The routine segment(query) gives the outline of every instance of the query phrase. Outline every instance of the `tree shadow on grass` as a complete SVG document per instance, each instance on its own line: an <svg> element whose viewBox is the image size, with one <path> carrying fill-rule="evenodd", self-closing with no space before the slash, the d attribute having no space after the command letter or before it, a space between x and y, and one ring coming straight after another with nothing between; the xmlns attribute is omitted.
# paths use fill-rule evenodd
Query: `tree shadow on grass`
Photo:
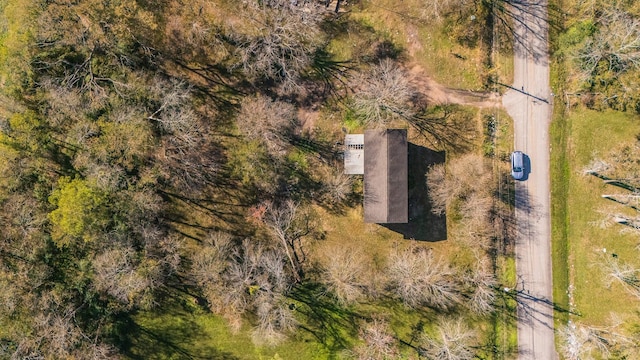
<svg viewBox="0 0 640 360"><path fill-rule="evenodd" d="M191 302L192 295L183 289L169 287L166 292L160 293L157 299L159 303L156 309L144 313L130 314L123 314L115 319L114 325L113 336L114 343L127 358L134 359L209 359L216 360L220 359L231 360L238 359L235 355L215 348L212 344L211 334L201 325L196 322L195 308Z"/></svg>
<svg viewBox="0 0 640 360"><path fill-rule="evenodd" d="M229 360L238 359L233 354L217 349L207 343L209 336L200 325L195 322L190 314L181 310L177 310L169 318L165 315L158 314L158 318L148 318L143 321L135 321L131 318L123 318L118 324L119 346L124 354L131 359L222 359Z"/></svg>
<svg viewBox="0 0 640 360"><path fill-rule="evenodd" d="M428 142L431 147L438 149L445 149L457 153L463 153L468 151L474 147L474 139L477 135L476 123L474 119L476 112L468 107L451 104L428 106L424 112L416 115L409 119L409 123L417 132L424 141ZM429 103L422 95L416 95L414 102L424 102L425 106Z"/></svg>
<svg viewBox="0 0 640 360"><path fill-rule="evenodd" d="M435 151L428 148L411 143L408 143L408 184L409 222L405 224L380 224L383 226L398 233L402 234L405 239L410 239L435 242L447 239L446 224L446 214L436 215L431 212L431 205L428 195L428 186L425 175L430 166L444 163L445 159L445 151Z"/></svg>
<svg viewBox="0 0 640 360"><path fill-rule="evenodd" d="M515 289L503 288L496 289L497 300L496 303L496 311L501 311L514 321L520 321L526 324L531 324L535 322L539 322L546 326L550 326L549 321L552 315L541 309L545 307L552 310L556 315L561 314L568 314L576 316L580 316L581 314L547 298L533 295L522 285L519 290L517 284Z"/></svg>
<svg viewBox="0 0 640 360"><path fill-rule="evenodd" d="M298 312L303 315L303 320L300 327L313 335L317 341L325 346L333 353L352 347L349 339L357 337L358 325L358 320L362 318L359 314L336 304L334 300L327 295L326 291L321 285L312 283L306 283L294 288L289 296L294 300L302 304L297 307Z"/></svg>

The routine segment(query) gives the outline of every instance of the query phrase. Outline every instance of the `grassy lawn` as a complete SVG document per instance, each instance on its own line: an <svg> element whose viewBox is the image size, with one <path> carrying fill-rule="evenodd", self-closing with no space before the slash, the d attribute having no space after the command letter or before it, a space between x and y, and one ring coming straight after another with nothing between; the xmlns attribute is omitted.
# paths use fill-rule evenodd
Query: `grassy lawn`
<svg viewBox="0 0 640 360"><path fill-rule="evenodd" d="M551 203L552 259L553 293L553 299L557 309L569 310L569 275L568 212L568 203L567 199L570 185L569 166L565 150L567 133L570 126L565 119L557 118L551 126L551 138L553 150L551 156L551 193L552 199ZM556 311L554 315L556 326L566 324L568 317L568 311Z"/></svg>
<svg viewBox="0 0 640 360"><path fill-rule="evenodd" d="M358 27L351 27L340 36L333 38L330 47L331 53L339 60L349 59L366 48L376 44L365 39L369 37L381 38L398 51L399 55L424 68L427 74L440 83L453 88L479 90L483 88L483 50L480 46L468 47L460 45L450 34L444 25L424 20L420 13L421 3L416 0L399 1L384 0L380 1L364 1L360 4L351 8L350 17L358 22ZM504 70L509 71L508 65Z"/></svg>
<svg viewBox="0 0 640 360"><path fill-rule="evenodd" d="M568 194L570 182L570 170L568 161L567 142L571 133L571 124L566 112L566 106L560 98L554 105L550 133L550 144L552 151L550 156L551 186L551 218L553 299L557 309L570 310L569 293L569 280L568 207ZM552 64L551 73L552 88L555 93L560 94L564 93L564 81L566 70L562 61L558 61ZM569 318L569 311L556 311L554 315L555 326L558 328L566 324Z"/></svg>
<svg viewBox="0 0 640 360"><path fill-rule="evenodd" d="M513 204L514 198L514 192L513 183L510 176L508 163L509 155L513 149L513 122L507 113L501 109L496 109L491 114L495 122L494 129L494 175L499 185L498 195L501 200ZM494 320L494 346L499 350L488 357L495 359L507 359L512 358L511 354L517 354L517 323L515 317L517 303L514 298L501 293L502 297L499 303L502 307L502 311L496 312ZM496 272L499 276L499 283L505 288L515 288L517 279L515 259L507 248L506 253L498 256L496 260Z"/></svg>
<svg viewBox="0 0 640 360"><path fill-rule="evenodd" d="M500 350L491 355L495 359L506 359L510 358L509 354L517 354L517 323L515 317L517 303L515 299L506 295L500 300L504 310L495 314L494 325L494 346ZM515 258L511 257L501 257L498 262L498 265L501 270L501 274L500 283L510 288L515 288L516 284L516 273Z"/></svg>
<svg viewBox="0 0 640 360"><path fill-rule="evenodd" d="M217 316L206 313L193 307L184 309L174 307L172 313L146 313L136 317L135 336L132 341L128 357L135 359L223 359L227 360L244 359L325 359L330 358L329 351L318 344L310 333L301 331L298 341L290 341L275 347L260 347L253 344L248 328L235 334L230 330L225 320Z"/></svg>
<svg viewBox="0 0 640 360"><path fill-rule="evenodd" d="M637 262L637 236L621 232L622 228L618 225L603 226L606 212L623 211L620 207L600 196L609 193L617 193L617 189L592 176L584 175L584 169L594 157L607 157L618 144L632 142L640 129L637 116L612 111L598 112L580 108L566 109L564 102L558 101L554 110L554 120L551 127L552 155L551 159L552 183L552 229L554 301L560 310L555 313L556 326L562 326L570 319L599 327L610 324L613 310L622 320L634 316L637 300L628 294L617 283L608 288L607 274L600 265L614 254L623 262ZM553 85L557 93L561 93L562 68L556 65L552 70L552 78L558 82ZM570 315L566 310L570 310L575 316Z"/></svg>
<svg viewBox="0 0 640 360"><path fill-rule="evenodd" d="M600 197L601 194L614 193L618 192L616 188L605 184L599 179L592 176L583 175L582 171L595 156L606 157L617 144L633 141L640 128L637 117L616 112L597 112L586 110L571 111L567 122L571 136L567 144L567 164L569 179L567 193L567 235L569 251L570 280L575 289L574 293L573 306L585 323L597 325L608 323L612 310L623 319L633 315L637 308L631 305L638 301L616 284L609 288L605 286L606 274L601 267L602 262L616 254L622 262L637 262L637 235L621 232L622 227L612 225L608 227L600 226L604 218L603 212L619 212L620 206Z"/></svg>

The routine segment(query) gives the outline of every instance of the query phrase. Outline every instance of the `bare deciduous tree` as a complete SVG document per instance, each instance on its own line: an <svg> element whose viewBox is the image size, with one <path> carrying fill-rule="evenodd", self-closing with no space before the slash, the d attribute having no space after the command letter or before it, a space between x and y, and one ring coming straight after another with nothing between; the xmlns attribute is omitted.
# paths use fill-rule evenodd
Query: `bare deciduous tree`
<svg viewBox="0 0 640 360"><path fill-rule="evenodd" d="M69 123L80 122L85 110L81 92L76 89L72 89L56 84L52 79L44 79L41 85L43 89L46 89L46 97L48 106L47 113L49 123L56 128L63 128L72 124ZM82 144L84 139L77 139Z"/></svg>
<svg viewBox="0 0 640 360"><path fill-rule="evenodd" d="M604 351L608 353L608 347L604 339L598 336L587 327L580 326L580 328L570 321L568 325L559 329L559 336L561 340L561 344L560 349L563 355L569 360L592 359L593 352L597 350L600 352Z"/></svg>
<svg viewBox="0 0 640 360"><path fill-rule="evenodd" d="M27 245L18 241L13 242L9 239L24 240L34 237L46 222L46 216L39 209L36 201L34 198L20 194L16 194L4 199L3 198L0 220L3 224L3 241L0 242L0 251L14 252L10 248L14 245ZM30 253L36 249L23 248L21 252L25 250Z"/></svg>
<svg viewBox="0 0 640 360"><path fill-rule="evenodd" d="M211 184L218 170L218 159L219 153L209 134L209 130L192 107L191 101L191 87L183 82L174 80L170 81L159 78L155 78L154 85L150 90L155 107L149 110L153 112L147 118L156 123L159 131L163 132L162 143L162 152L158 157L159 163L163 165L165 172L164 176L173 183L175 188L188 192L198 192L207 184Z"/></svg>
<svg viewBox="0 0 640 360"><path fill-rule="evenodd" d="M423 333L420 339L421 344L419 352L429 358L447 360L472 360L475 356L474 348L476 341L476 333L460 318L457 319L439 318L435 336Z"/></svg>
<svg viewBox="0 0 640 360"><path fill-rule="evenodd" d="M41 313L34 318L34 323L37 333L41 334L43 342L45 343L43 347L52 355L58 358L66 358L72 355L73 350L81 340L81 331L75 325L73 321L73 312L67 310L64 314Z"/></svg>
<svg viewBox="0 0 640 360"><path fill-rule="evenodd" d="M374 126L383 127L390 121L394 119L409 119L416 114L410 102L415 93L404 70L400 66L389 59L385 59L368 71L357 76L354 80L354 94L351 106L356 115L368 126Z"/></svg>
<svg viewBox="0 0 640 360"><path fill-rule="evenodd" d="M237 42L237 54L239 58L239 64L248 75L255 79L269 79L280 83L284 91L290 92L298 88L300 79L312 64L316 50L324 41L320 29L320 24L324 17L324 8L317 2L292 2L285 0L275 0L266 2L248 1L240 9L242 16L250 21L244 27L236 24L231 35Z"/></svg>
<svg viewBox="0 0 640 360"><path fill-rule="evenodd" d="M464 279L465 284L470 287L469 301L467 303L468 307L474 312L478 314L487 314L494 310L494 303L496 299L496 295L495 290L498 285L497 279L493 273L489 261L485 256L477 260L475 268L471 269L465 274Z"/></svg>
<svg viewBox="0 0 640 360"><path fill-rule="evenodd" d="M153 289L159 285L161 274L156 262L145 259L140 259L135 250L129 247L120 249L114 249L108 250L97 256L93 262L93 266L95 273L94 285L97 290L108 294L124 305L130 308L138 306L149 307L154 303L150 293Z"/></svg>
<svg viewBox="0 0 640 360"><path fill-rule="evenodd" d="M464 196L471 192L490 192L491 187L487 185L491 182L491 172L487 165L487 160L478 154L469 153L450 163L447 169L449 174L447 178L452 184L452 192L451 196L457 197Z"/></svg>
<svg viewBox="0 0 640 360"><path fill-rule="evenodd" d="M640 192L633 191L635 192L623 194L604 194L600 196L603 198L609 199L613 201L620 204L627 206L633 209L640 208Z"/></svg>
<svg viewBox="0 0 640 360"><path fill-rule="evenodd" d="M609 70L619 74L631 68L636 68L640 67L640 20L634 17L630 14L614 7L605 9L597 22L599 28L594 35L586 42L584 46L579 52L577 56L582 64L583 71L590 77L601 62L605 62Z"/></svg>
<svg viewBox="0 0 640 360"><path fill-rule="evenodd" d="M611 151L609 158L610 166L604 173L614 180L627 185L631 188L640 189L640 158L638 155L640 151L640 141L636 141L630 144L624 144Z"/></svg>
<svg viewBox="0 0 640 360"><path fill-rule="evenodd" d="M115 360L121 358L117 353L116 348L110 345L98 342L94 340L92 343L89 343L84 351L87 355L86 354L86 359L95 360Z"/></svg>
<svg viewBox="0 0 640 360"><path fill-rule="evenodd" d="M297 325L285 297L293 283L293 278L286 266L285 256L257 241L246 239L239 244L234 244L229 234L219 233L212 233L205 239L204 246L193 256L192 277L202 289L212 310L224 316L235 331L239 330L242 324L242 317L247 311L255 312L257 323L253 332L253 338L257 343L273 345L285 338L288 332Z"/></svg>
<svg viewBox="0 0 640 360"><path fill-rule="evenodd" d="M125 171L121 166L115 165L110 165L90 163L87 169L87 178L88 178L95 182L96 186L102 190L107 191L114 192L123 188L126 184L126 175Z"/></svg>
<svg viewBox="0 0 640 360"><path fill-rule="evenodd" d="M183 235L173 233L167 234L163 233L161 229L153 225L143 227L140 231L141 237L145 243L145 254L149 260L156 264L160 273L160 278L163 280L174 274L178 273L183 263L183 254L185 246L185 239ZM145 230L149 230L151 235L145 234ZM159 236L155 237L159 232Z"/></svg>
<svg viewBox="0 0 640 360"><path fill-rule="evenodd" d="M359 339L363 342L353 348L353 354L356 359L361 360L382 360L393 359L398 355L398 351L395 339L390 330L388 322L382 318L376 317L370 321L366 322L360 327L359 334Z"/></svg>
<svg viewBox="0 0 640 360"><path fill-rule="evenodd" d="M588 326L570 321L567 325L559 329L559 336L561 343L560 350L563 356L569 360L575 360L599 358L608 358L612 355L612 351L615 349L619 351L621 355L628 354L632 351L637 350L638 345L637 340L630 336L624 334L621 330L622 321L613 317L613 324L609 326L601 327Z"/></svg>
<svg viewBox="0 0 640 360"><path fill-rule="evenodd" d="M218 312L222 313L230 322L234 330L239 330L241 323L241 316L252 307L252 298L260 288L258 284L258 278L262 272L260 266L260 260L265 249L262 245L255 243L248 239L245 239L240 247L233 248L229 257L225 268L222 274L222 281L215 289L214 298L210 302Z"/></svg>
<svg viewBox="0 0 640 360"><path fill-rule="evenodd" d="M285 259L277 252L260 248L260 245L251 245L247 239L243 243L243 252L235 252L229 271L224 275L228 283L227 287L242 282L245 286L245 298L257 316L257 323L253 332L253 340L259 344L275 345L282 341L290 331L296 327L297 323L284 297L292 284L291 273L285 269Z"/></svg>
<svg viewBox="0 0 640 360"><path fill-rule="evenodd" d="M446 166L442 164L435 165L430 168L426 175L429 194L432 204L432 211L436 214L442 214L448 205L449 205L455 200L464 200L472 196L479 195L479 198L467 207L463 215L471 217L475 216L472 212L478 212L483 214L487 213L487 204L485 200L490 198L491 190L494 186L492 184L491 172L488 168L485 160L481 155L470 153L452 161ZM475 211L473 205L482 206Z"/></svg>
<svg viewBox="0 0 640 360"><path fill-rule="evenodd" d="M430 167L426 175L428 192L431 203L431 211L436 215L442 215L445 213L447 204L450 198L451 189L448 189L445 168L445 164L437 164Z"/></svg>
<svg viewBox="0 0 640 360"><path fill-rule="evenodd" d="M45 308L35 310L28 335L23 333L14 341L15 347L0 345L0 357L8 359L46 359L50 358L63 359L89 359L96 360L119 359L117 352L113 347L100 342L98 338L88 336L77 324L76 314L75 310L68 308L46 308L45 303ZM8 332L2 335L7 336Z"/></svg>
<svg viewBox="0 0 640 360"><path fill-rule="evenodd" d="M268 205L264 215L264 222L271 231L277 241L280 245L282 250L286 255L289 261L292 273L298 283L301 279L303 269L302 265L306 258L302 242L303 238L310 233L312 229L311 220L308 213L301 209L298 204L292 200L288 200L278 205L272 203Z"/></svg>
<svg viewBox="0 0 640 360"><path fill-rule="evenodd" d="M204 241L204 246L200 248L194 254L192 258L191 274L196 282L201 286L205 286L220 281L221 275L226 268L226 262L231 252L231 242L232 238L229 234L220 232L214 232L208 234Z"/></svg>
<svg viewBox="0 0 640 360"><path fill-rule="evenodd" d="M325 258L321 266L322 270L321 272L322 280L327 286L328 290L333 294L340 303L346 304L350 304L358 300L366 293L367 285L364 279L367 273L368 265L365 261L363 252L353 246L341 246L332 246L329 248L325 248Z"/></svg>
<svg viewBox="0 0 640 360"><path fill-rule="evenodd" d="M178 81L168 81L158 78L154 80L155 87L151 89L157 103L152 114L147 118L158 123L160 129L170 135L170 145L177 151L187 148L193 147L198 145L201 134L201 127L195 113L189 106L191 99L191 88L185 83Z"/></svg>
<svg viewBox="0 0 640 360"><path fill-rule="evenodd" d="M288 141L287 137L291 132L297 121L295 108L291 104L279 101L273 101L263 96L258 96L254 97L247 97L242 100L239 112L237 116L238 127L241 133L251 140L259 140L269 149L271 153L280 154L285 148Z"/></svg>
<svg viewBox="0 0 640 360"><path fill-rule="evenodd" d="M428 0L423 2L421 13L423 17L427 20L432 21L440 21L452 12L457 11L468 6L473 4L473 1L465 0Z"/></svg>
<svg viewBox="0 0 640 360"><path fill-rule="evenodd" d="M342 172L334 172L327 180L324 184L325 195L328 201L332 203L341 203L351 194L353 185L353 180L352 176L347 175Z"/></svg>
<svg viewBox="0 0 640 360"><path fill-rule="evenodd" d="M623 264L616 258L610 259L607 257L604 261L604 269L607 273L607 286L611 286L614 281L622 285L627 292L640 299L640 268L637 268L629 264Z"/></svg>
<svg viewBox="0 0 640 360"><path fill-rule="evenodd" d="M479 189L468 194L464 197L459 209L465 220L464 224L466 228L475 233L484 233L488 230L487 228L490 224L490 216L493 205L493 199L490 193L491 185L489 181L487 181L488 189Z"/></svg>
<svg viewBox="0 0 640 360"><path fill-rule="evenodd" d="M431 211L437 215L442 215L448 207L455 206L452 210L463 218L461 232L457 238L474 247L479 247L483 248L489 245L489 234L492 229L492 211L496 207L493 195L493 190L496 186L493 180L491 171L486 160L480 155L471 153L452 160L447 165L441 164L432 166L426 174L428 191L432 206Z"/></svg>
<svg viewBox="0 0 640 360"><path fill-rule="evenodd" d="M282 295L276 294L260 294L256 300L256 307L257 323L252 332L252 340L257 344L263 344L272 346L278 344L283 341L288 333L295 329L298 324L286 300Z"/></svg>
<svg viewBox="0 0 640 360"><path fill-rule="evenodd" d="M617 189L617 193L611 194L604 194L600 197L613 201L630 210L629 212L605 210L599 211L604 215L601 225L605 227L612 223L616 223L624 225L623 231L640 232L640 216L638 212L640 209L640 157L637 156L640 149L640 141L636 141L630 144L625 143L611 151L608 157L604 159L596 157L585 167L584 173L599 178L606 184L612 185L611 189ZM614 268L618 267L618 263L612 263L608 265ZM635 214L630 212L635 210ZM618 272L619 268L613 273Z"/></svg>
<svg viewBox="0 0 640 360"><path fill-rule="evenodd" d="M414 308L425 305L443 309L447 309L460 302L461 293L460 285L455 281L456 273L444 261L435 258L431 252L421 247L411 247L401 251L397 250L392 253L388 260L387 273L390 288L406 305Z"/></svg>
<svg viewBox="0 0 640 360"><path fill-rule="evenodd" d="M602 173L604 173L610 170L611 166L610 164L606 162L601 159L596 157L592 159L589 163L584 169L584 174L594 175L596 176Z"/></svg>
<svg viewBox="0 0 640 360"><path fill-rule="evenodd" d="M627 232L634 232L636 233L640 232L640 216L631 216L626 214L620 213L605 213L605 221L619 224L625 227L620 231L624 233ZM605 226L609 224L605 224Z"/></svg>

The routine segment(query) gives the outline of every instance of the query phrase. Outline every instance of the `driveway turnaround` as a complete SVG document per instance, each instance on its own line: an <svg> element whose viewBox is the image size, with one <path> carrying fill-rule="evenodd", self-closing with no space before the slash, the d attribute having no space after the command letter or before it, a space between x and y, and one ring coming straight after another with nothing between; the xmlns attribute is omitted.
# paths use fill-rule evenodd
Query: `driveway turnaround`
<svg viewBox="0 0 640 360"><path fill-rule="evenodd" d="M517 236L516 243L516 255L518 315L518 359L554 360L558 358L554 342L550 222L549 127L553 100L549 85L547 1L525 0L514 4L514 83L503 98L503 104L514 121L515 133L515 149L525 153L525 174L523 179L515 183Z"/></svg>

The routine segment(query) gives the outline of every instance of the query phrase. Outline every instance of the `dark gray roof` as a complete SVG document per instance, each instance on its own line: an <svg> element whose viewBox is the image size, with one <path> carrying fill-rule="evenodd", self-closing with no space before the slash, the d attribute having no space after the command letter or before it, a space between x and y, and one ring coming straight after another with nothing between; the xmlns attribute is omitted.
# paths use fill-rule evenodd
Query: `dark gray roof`
<svg viewBox="0 0 640 360"><path fill-rule="evenodd" d="M365 145L364 162L364 220L368 223L408 223L408 158L407 131L403 129L387 129L385 130L366 130L364 138Z"/></svg>

